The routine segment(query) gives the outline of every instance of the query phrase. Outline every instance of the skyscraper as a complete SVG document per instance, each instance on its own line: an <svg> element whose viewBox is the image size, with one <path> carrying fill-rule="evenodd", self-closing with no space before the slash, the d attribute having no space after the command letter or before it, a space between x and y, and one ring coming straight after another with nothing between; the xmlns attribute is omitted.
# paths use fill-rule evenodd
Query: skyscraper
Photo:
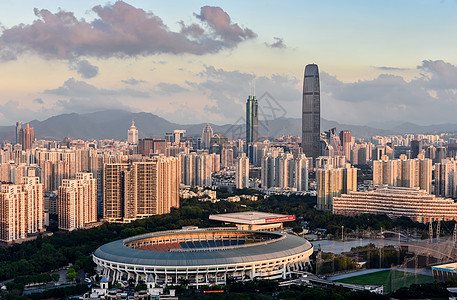
<svg viewBox="0 0 457 300"><path fill-rule="evenodd" d="M308 64L305 68L303 87L302 117L302 143L303 153L305 153L307 157L311 157L315 159L319 156L320 142L320 96L319 73L318 66L315 64Z"/></svg>
<svg viewBox="0 0 457 300"><path fill-rule="evenodd" d="M16 144L20 144L21 142L21 134L22 124L21 122L17 122L16 125Z"/></svg>
<svg viewBox="0 0 457 300"><path fill-rule="evenodd" d="M258 136L258 102L255 96L249 96L246 102L246 142L247 144L257 142Z"/></svg>
<svg viewBox="0 0 457 300"><path fill-rule="evenodd" d="M422 153L423 147L423 140L416 140L416 139L411 141L411 159L417 158L418 155Z"/></svg>
<svg viewBox="0 0 457 300"><path fill-rule="evenodd" d="M20 131L22 148L24 150L31 149L32 147L32 145L35 139L34 128L29 126L29 125L27 122L26 128L22 128Z"/></svg>
<svg viewBox="0 0 457 300"><path fill-rule="evenodd" d="M210 125L207 123L205 127L204 127L202 131L201 140L202 148L204 149L208 149L211 145L211 139L213 136L213 131Z"/></svg>
<svg viewBox="0 0 457 300"><path fill-rule="evenodd" d="M132 124L129 130L128 131L128 143L131 144L138 144L138 131L135 126L134 123L134 121L132 121Z"/></svg>

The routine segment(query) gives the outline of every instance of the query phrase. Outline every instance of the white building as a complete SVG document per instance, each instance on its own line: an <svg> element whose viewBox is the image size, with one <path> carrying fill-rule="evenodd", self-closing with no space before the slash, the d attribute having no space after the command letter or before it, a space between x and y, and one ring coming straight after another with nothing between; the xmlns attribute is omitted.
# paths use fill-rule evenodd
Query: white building
<svg viewBox="0 0 457 300"><path fill-rule="evenodd" d="M134 123L134 121L132 121L132 124L129 130L128 131L128 143L131 144L138 144L138 131L135 126Z"/></svg>
<svg viewBox="0 0 457 300"><path fill-rule="evenodd" d="M240 189L245 188L249 188L249 159L246 155L245 153L240 153L237 159L236 164L236 175L235 173L236 188Z"/></svg>

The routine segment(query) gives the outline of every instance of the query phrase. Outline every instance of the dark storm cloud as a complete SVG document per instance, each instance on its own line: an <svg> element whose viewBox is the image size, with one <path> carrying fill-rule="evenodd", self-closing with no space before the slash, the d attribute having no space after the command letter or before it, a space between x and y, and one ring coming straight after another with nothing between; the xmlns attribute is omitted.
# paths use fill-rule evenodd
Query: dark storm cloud
<svg viewBox="0 0 457 300"><path fill-rule="evenodd" d="M79 75L83 78L87 79L92 78L98 75L98 70L100 69L96 66L92 65L89 61L85 60L73 60L71 61L70 62L70 70L76 70Z"/></svg>
<svg viewBox="0 0 457 300"><path fill-rule="evenodd" d="M271 48L275 48L284 49L288 47L284 44L284 43L282 38L276 37L274 37L274 40L276 40L272 43L265 43L265 45Z"/></svg>
<svg viewBox="0 0 457 300"><path fill-rule="evenodd" d="M187 26L182 23L182 28L180 32L173 31L164 23L162 19L154 14L120 1L113 4L100 5L93 7L93 11L97 14L97 18L91 22L81 19L77 19L73 13L61 10L55 14L45 9L34 9L37 19L31 24L21 24L4 29L0 37L1 52L0 57L6 60L15 59L16 54L35 53L47 59L73 59L80 56L88 56L100 58L145 56L162 53L180 54L189 53L199 55L218 52L224 49L230 49L235 47L244 40L251 39L257 36L251 29L243 28L233 22L228 14L222 8L206 6L201 8L200 14L194 15L201 21L201 25L193 24Z"/></svg>

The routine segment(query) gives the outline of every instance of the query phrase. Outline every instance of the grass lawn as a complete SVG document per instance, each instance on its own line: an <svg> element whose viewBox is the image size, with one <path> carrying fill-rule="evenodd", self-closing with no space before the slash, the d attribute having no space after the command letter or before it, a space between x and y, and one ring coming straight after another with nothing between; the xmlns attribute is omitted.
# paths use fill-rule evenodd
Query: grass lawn
<svg viewBox="0 0 457 300"><path fill-rule="evenodd" d="M337 280L337 282L357 284L364 285L384 285L384 292L389 292L394 291L402 287L407 287L413 284L430 283L434 281L433 277L420 274L417 274L400 271L392 270L386 270L373 273L351 277Z"/></svg>

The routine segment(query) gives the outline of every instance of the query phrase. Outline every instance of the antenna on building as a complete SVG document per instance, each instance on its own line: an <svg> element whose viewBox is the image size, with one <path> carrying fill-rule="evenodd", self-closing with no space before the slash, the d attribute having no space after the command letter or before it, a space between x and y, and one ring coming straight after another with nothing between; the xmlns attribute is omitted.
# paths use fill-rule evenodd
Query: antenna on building
<svg viewBox="0 0 457 300"><path fill-rule="evenodd" d="M255 96L255 77L253 80L253 96Z"/></svg>
<svg viewBox="0 0 457 300"><path fill-rule="evenodd" d="M253 96L252 95L252 82L249 82L249 89L250 87L249 97Z"/></svg>

